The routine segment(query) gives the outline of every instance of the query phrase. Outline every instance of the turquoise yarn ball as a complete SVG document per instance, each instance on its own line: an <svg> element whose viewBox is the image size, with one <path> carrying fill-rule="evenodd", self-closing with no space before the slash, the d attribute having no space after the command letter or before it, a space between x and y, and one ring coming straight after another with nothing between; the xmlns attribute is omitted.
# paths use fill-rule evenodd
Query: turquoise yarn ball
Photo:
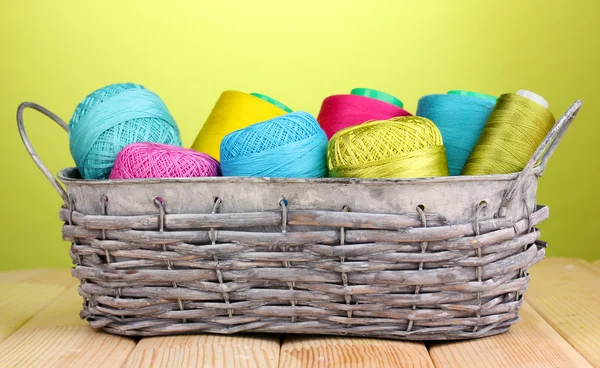
<svg viewBox="0 0 600 368"><path fill-rule="evenodd" d="M70 121L69 128L70 150L81 176L85 179L104 179L108 178L117 155L124 147L132 143L147 142L167 144L181 147L182 144L178 127L162 100L154 93L137 84L127 83L109 85L97 90L88 95L77 107Z"/></svg>
<svg viewBox="0 0 600 368"><path fill-rule="evenodd" d="M305 112L293 112L233 132L224 137L220 147L221 169L224 176L239 176L285 178L318 178L327 176L327 136L313 116Z"/></svg>

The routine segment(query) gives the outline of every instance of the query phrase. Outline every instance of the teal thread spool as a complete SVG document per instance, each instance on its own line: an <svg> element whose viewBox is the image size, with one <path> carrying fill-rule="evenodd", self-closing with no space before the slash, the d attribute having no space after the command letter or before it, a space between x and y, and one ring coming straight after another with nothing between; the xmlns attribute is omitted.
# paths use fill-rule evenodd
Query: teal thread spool
<svg viewBox="0 0 600 368"><path fill-rule="evenodd" d="M416 115L431 119L440 130L446 150L450 175L460 175L463 168L473 148L477 142L485 124L496 102L496 97L489 95L475 92L460 90L453 90L445 94L437 94L424 96L419 101Z"/></svg>
<svg viewBox="0 0 600 368"><path fill-rule="evenodd" d="M160 143L178 146L182 144L178 128L173 118L165 105L157 95L140 85L128 83L108 85L91 93L77 106L69 125L70 150L81 176L85 179L104 179L108 178L117 154L129 143L145 142Z"/></svg>

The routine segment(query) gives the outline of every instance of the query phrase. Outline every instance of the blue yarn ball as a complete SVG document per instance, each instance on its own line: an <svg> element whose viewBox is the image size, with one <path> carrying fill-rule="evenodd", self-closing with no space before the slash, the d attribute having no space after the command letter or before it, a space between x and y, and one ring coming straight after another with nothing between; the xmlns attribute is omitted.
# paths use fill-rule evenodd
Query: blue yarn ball
<svg viewBox="0 0 600 368"><path fill-rule="evenodd" d="M164 103L157 95L140 85L128 83L110 85L97 90L88 95L76 108L69 125L70 150L81 176L85 179L105 179L109 176L117 154L128 144L142 142L162 143L177 146L182 146L179 130L174 120Z"/></svg>
<svg viewBox="0 0 600 368"><path fill-rule="evenodd" d="M443 141L446 151L450 175L459 175L476 143L492 110L495 105L495 101L486 98L463 95L443 94L426 95L419 100L416 115L426 118L434 122L441 132Z"/></svg>
<svg viewBox="0 0 600 368"><path fill-rule="evenodd" d="M220 147L221 169L224 176L239 176L289 178L318 178L327 176L327 137L315 118L306 112L294 112L259 123L250 126L233 132L224 137Z"/></svg>

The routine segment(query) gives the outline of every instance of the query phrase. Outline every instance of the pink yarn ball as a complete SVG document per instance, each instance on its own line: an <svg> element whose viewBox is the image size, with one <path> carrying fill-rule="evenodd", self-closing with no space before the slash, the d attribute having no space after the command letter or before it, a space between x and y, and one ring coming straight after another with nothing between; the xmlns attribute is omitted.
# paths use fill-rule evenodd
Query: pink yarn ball
<svg viewBox="0 0 600 368"><path fill-rule="evenodd" d="M394 117L401 116L410 116L411 114L398 106L372 98L358 95L335 95L325 98L323 102L317 119L322 128L326 133L329 139L338 131L347 127L361 124L370 120L387 120Z"/></svg>
<svg viewBox="0 0 600 368"><path fill-rule="evenodd" d="M219 162L207 154L193 150L164 144L144 142L128 145L122 150L117 155L114 166L110 174L110 179L167 178L220 176L221 174Z"/></svg>

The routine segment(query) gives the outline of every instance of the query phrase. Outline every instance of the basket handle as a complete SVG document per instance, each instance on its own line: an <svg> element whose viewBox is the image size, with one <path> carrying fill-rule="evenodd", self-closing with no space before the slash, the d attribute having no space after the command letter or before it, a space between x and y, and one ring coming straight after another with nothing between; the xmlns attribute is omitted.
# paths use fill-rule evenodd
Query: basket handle
<svg viewBox="0 0 600 368"><path fill-rule="evenodd" d="M28 137L24 126L23 117L23 113L26 108L31 108L45 115L51 119L67 132L69 131L68 125L56 115L40 105L30 102L24 102L19 105L17 112L17 124L20 135L25 147L35 163L62 198L67 207L69 202L67 194L61 185L44 164L36 153Z"/></svg>
<svg viewBox="0 0 600 368"><path fill-rule="evenodd" d="M542 141L522 171L509 189L505 194L500 206L499 215L502 217L526 177L528 177L535 166L541 160L540 166L542 167L541 175L545 169L548 161L556 149L566 132L572 122L577 115L583 103L581 100L576 100L567 110L555 124Z"/></svg>

